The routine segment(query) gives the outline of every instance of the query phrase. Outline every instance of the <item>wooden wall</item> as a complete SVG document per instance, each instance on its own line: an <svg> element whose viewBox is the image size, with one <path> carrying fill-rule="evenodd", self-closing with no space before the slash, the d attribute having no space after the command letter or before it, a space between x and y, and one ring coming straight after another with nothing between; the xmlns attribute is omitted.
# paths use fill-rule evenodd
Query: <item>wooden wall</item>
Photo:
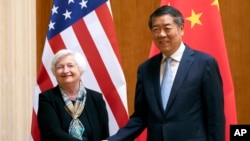
<svg viewBox="0 0 250 141"><path fill-rule="evenodd" d="M135 87L136 75L137 68L139 64L148 58L151 41L150 32L147 26L148 17L154 9L160 5L160 0L149 0L145 1L137 0L110 0L117 34L120 52L122 60L122 65L126 79L127 84L129 112L133 112L134 91ZM250 76L248 73L250 71L250 67L248 61L250 61L250 47L248 49L250 33L250 28L248 25L250 22L250 13L248 10L250 6L249 0L242 0L238 1L232 0L219 0L221 14L229 60L232 76L234 82L236 99L238 122L241 123L250 123L250 113L249 115L250 102L248 102L250 98ZM41 58L48 23L52 0L37 0L37 68L40 66Z"/></svg>
<svg viewBox="0 0 250 141"><path fill-rule="evenodd" d="M220 0L220 9L222 17L222 21L224 32L225 38L228 54L231 71L232 76L235 90L238 121L240 123L250 123L250 101L249 103L250 95L250 76L248 72L250 71L250 66L248 61L250 61L250 54L249 56L250 50L249 46L250 40L250 26L249 28L250 18L249 20L250 14L249 10L250 6L250 2L247 0L241 0L237 1L233 0Z"/></svg>

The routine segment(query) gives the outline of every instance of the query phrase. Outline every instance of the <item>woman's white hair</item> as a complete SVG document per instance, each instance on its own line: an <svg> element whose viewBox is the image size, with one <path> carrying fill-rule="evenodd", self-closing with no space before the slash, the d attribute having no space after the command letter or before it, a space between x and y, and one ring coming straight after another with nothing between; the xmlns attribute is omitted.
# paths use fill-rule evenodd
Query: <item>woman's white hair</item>
<svg viewBox="0 0 250 141"><path fill-rule="evenodd" d="M55 75L55 65L59 62L57 61L61 58L69 55L74 57L75 60L77 65L78 66L81 73L82 74L86 69L87 65L86 60L80 53L71 51L72 50L63 49L61 50L59 50L54 56L51 63L51 70L54 75Z"/></svg>

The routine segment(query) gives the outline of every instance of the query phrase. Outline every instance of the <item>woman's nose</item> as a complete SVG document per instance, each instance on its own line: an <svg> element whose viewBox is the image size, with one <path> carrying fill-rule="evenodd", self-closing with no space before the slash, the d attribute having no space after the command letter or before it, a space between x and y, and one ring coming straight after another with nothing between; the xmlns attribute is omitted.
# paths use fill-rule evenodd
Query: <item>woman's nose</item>
<svg viewBox="0 0 250 141"><path fill-rule="evenodd" d="M69 70L70 69L66 66L64 66L63 71L65 73L67 73Z"/></svg>

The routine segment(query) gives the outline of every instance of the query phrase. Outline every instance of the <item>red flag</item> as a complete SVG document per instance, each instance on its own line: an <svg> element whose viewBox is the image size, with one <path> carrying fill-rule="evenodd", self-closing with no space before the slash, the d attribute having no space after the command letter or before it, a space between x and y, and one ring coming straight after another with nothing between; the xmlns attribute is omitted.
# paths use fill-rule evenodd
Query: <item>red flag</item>
<svg viewBox="0 0 250 141"><path fill-rule="evenodd" d="M38 72L37 84L35 88L31 135L31 140L40 141L40 135L36 115L38 107L38 97L39 93L57 85L56 81L50 70L50 63L54 55L58 50L66 48L80 53L87 58L87 68L82 77L83 82L86 87L96 90L102 93L106 102L109 116L110 135L114 134L122 126L127 122L128 118L126 86L124 75L121 67L117 41L114 28L114 25L111 13L110 4L108 0L98 0L94 1L80 0L71 0L67 1L63 0L54 0L51 12L51 16L42 57L42 62L39 73Z"/></svg>
<svg viewBox="0 0 250 141"><path fill-rule="evenodd" d="M218 62L223 81L224 99L224 109L226 117L226 141L229 141L230 133L229 128L230 130L230 124L237 124L237 119L235 101L235 96L233 84L231 76L226 48L220 14L219 4L218 0L174 0L162 0L160 5L170 5L175 7L181 11L185 20L184 32L183 41L195 49L205 52L215 57ZM152 44L149 57L153 56L159 52L157 48Z"/></svg>

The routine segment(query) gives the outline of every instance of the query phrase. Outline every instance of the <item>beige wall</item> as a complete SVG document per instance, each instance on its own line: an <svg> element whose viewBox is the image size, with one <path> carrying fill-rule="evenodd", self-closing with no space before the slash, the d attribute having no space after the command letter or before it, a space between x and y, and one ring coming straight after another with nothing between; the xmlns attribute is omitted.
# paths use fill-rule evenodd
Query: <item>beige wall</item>
<svg viewBox="0 0 250 141"><path fill-rule="evenodd" d="M35 0L0 0L0 68L0 136L0 141L28 141L30 135L31 119L31 115L33 96L36 68L36 43L35 10Z"/></svg>

